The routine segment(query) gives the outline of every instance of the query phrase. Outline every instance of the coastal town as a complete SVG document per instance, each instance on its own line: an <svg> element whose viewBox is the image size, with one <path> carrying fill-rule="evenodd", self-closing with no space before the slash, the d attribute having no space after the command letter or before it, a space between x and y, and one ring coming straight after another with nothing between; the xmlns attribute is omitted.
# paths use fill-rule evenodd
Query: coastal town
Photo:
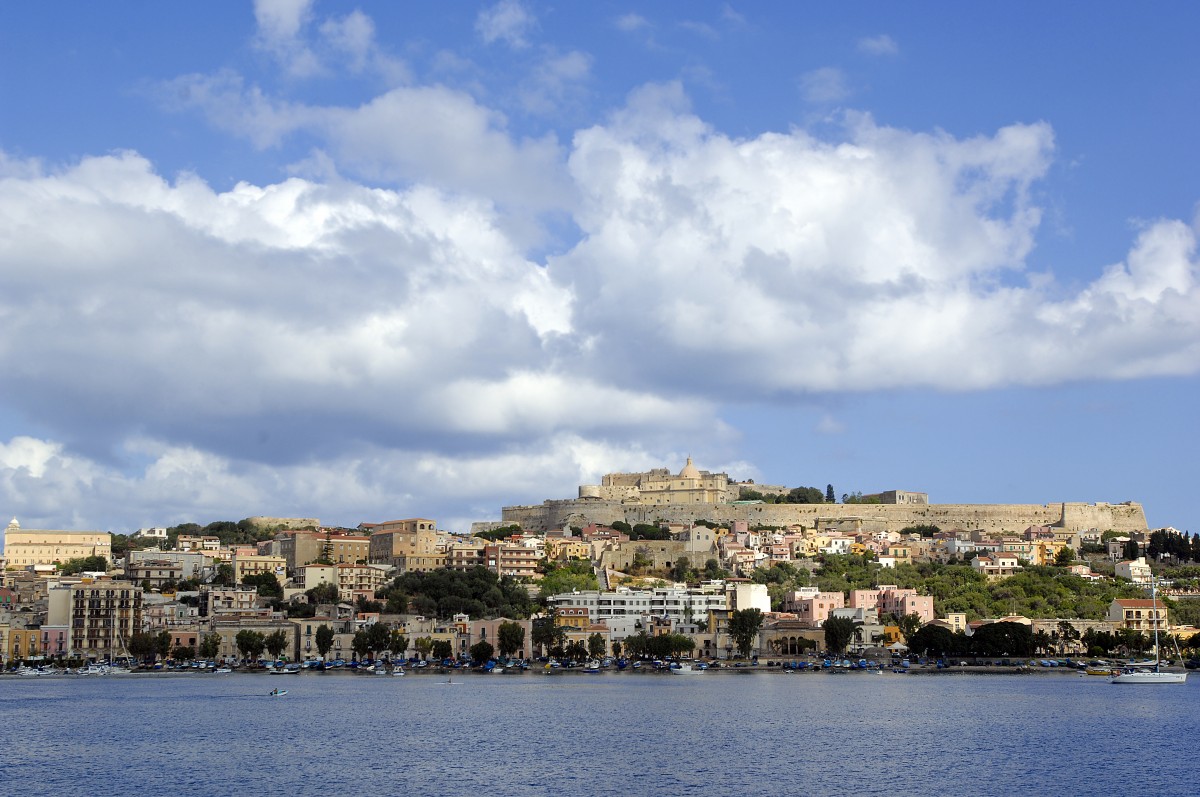
<svg viewBox="0 0 1200 797"><path fill-rule="evenodd" d="M600 485L582 485L576 498L503 508L500 520L474 523L469 530L447 531L430 517L364 522L353 528L325 526L316 518L250 517L241 521L145 528L128 535L97 531L26 529L15 517L5 529L3 582L0 586L0 653L6 673L111 672L115 668L214 670L242 667L285 673L341 667L390 674L428 666L484 670L637 668L656 660L661 668L776 667L783 671L836 667L1020 665L1152 657L1192 667L1199 637L1193 624L1200 595L1190 563L1200 560L1200 540L1170 528L1148 529L1138 504L937 505L918 492L833 495L835 490L755 484L700 470L689 459L681 469L606 475Z"/></svg>

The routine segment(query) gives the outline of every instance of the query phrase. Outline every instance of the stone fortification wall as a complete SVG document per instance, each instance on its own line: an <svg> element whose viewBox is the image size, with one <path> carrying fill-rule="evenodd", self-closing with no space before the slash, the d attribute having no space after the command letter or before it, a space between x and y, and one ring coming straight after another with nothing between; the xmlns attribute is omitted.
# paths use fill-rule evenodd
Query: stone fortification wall
<svg viewBox="0 0 1200 797"><path fill-rule="evenodd" d="M695 555L689 552L687 543L675 541L660 541L640 540L640 541L624 543L616 548L603 551L600 559L602 567L625 572L631 569L636 555L641 552L651 560L653 569L671 569L681 557L689 557L692 566L697 566ZM704 562L699 560L699 566L703 566Z"/></svg>
<svg viewBox="0 0 1200 797"><path fill-rule="evenodd" d="M590 499L547 501L540 505L504 507L502 517L506 523L519 523L528 530L544 530L592 522L608 524L620 519L631 524L663 521L686 523L699 519L725 524L740 519L752 525L785 526L799 524L812 528L835 526L842 528L859 527L865 530L899 531L908 526L930 524L945 529L957 528L1019 533L1032 525L1055 526L1073 532L1095 529L1127 532L1147 529L1144 509L1137 503L980 504L885 505L871 504L707 504L650 506Z"/></svg>
<svg viewBox="0 0 1200 797"><path fill-rule="evenodd" d="M1094 504L1082 503L1064 503L1064 527L1077 531L1082 531L1095 528L1104 531L1112 529L1124 532L1143 530L1147 529L1148 525L1142 505L1136 502L1127 502L1118 504L1098 503Z"/></svg>
<svg viewBox="0 0 1200 797"><path fill-rule="evenodd" d="M274 529L301 529L308 528L317 529L321 526L317 518L285 518L262 516L255 516L246 519L257 528L269 530Z"/></svg>

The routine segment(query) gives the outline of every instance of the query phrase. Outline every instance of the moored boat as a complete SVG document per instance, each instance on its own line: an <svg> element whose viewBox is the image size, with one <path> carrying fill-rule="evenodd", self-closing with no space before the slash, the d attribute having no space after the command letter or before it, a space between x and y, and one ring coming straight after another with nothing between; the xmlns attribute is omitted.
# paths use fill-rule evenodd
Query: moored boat
<svg viewBox="0 0 1200 797"><path fill-rule="evenodd" d="M669 670L671 673L677 675L696 675L701 674L703 670L690 664L682 664Z"/></svg>

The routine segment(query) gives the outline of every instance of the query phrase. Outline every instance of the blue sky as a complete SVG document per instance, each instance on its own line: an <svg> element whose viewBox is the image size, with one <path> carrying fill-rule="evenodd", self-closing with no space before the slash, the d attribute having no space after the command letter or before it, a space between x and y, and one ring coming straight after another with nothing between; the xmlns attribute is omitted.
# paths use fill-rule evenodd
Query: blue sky
<svg viewBox="0 0 1200 797"><path fill-rule="evenodd" d="M1200 531L1190 494L1200 342L1197 230L1200 61L1191 39L1200 11L1178 2L1147 12L1120 3L938 6L693 3L354 4L268 0L260 3L6 5L0 11L0 511L27 526L112 529L268 515L316 516L340 524L421 515L458 531L507 505L567 496L604 472L696 464L758 481L853 490L916 489L938 502L1143 501L1151 525Z"/></svg>

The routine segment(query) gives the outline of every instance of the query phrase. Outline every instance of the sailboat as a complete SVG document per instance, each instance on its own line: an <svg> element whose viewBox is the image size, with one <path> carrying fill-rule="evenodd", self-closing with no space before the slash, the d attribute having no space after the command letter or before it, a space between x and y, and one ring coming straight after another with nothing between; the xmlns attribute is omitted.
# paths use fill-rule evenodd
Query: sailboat
<svg viewBox="0 0 1200 797"><path fill-rule="evenodd" d="M1169 672L1161 670L1161 652L1159 648L1159 610L1156 595L1156 580L1152 579L1151 602L1151 616L1154 627L1155 653L1155 659L1152 666L1126 666L1123 670L1112 677L1111 684L1151 684L1182 683L1186 681L1187 673Z"/></svg>

